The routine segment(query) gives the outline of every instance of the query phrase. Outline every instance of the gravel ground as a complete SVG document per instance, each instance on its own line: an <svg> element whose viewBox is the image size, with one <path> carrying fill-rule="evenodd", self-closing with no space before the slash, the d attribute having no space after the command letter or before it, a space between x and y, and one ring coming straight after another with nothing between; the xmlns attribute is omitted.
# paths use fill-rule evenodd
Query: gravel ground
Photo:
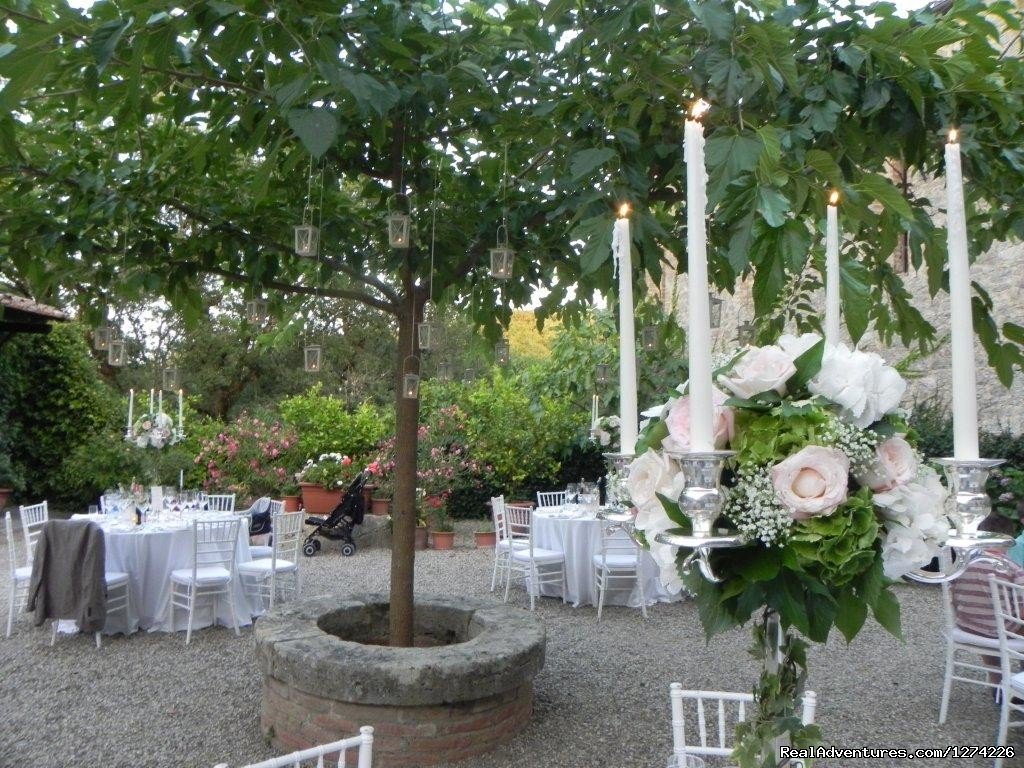
<svg viewBox="0 0 1024 768"><path fill-rule="evenodd" d="M49 633L22 616L13 636L0 644L0 767L207 768L222 760L235 766L273 756L257 729L262 679L254 663L251 628L238 638L222 627L198 631L187 649L182 635L140 634L106 638L99 652L86 636L61 637L54 648L49 647ZM548 633L546 666L535 682L535 713L529 728L504 748L459 767L503 768L515 766L663 768L670 746L668 682L679 681L692 688L747 690L758 672L747 653L748 633L740 630L705 641L692 603L657 604L645 622L637 609L610 607L599 625L594 607L574 608L546 598L537 607ZM906 638L902 643L870 623L850 647L838 639L811 653L810 687L818 692L818 717L827 745L907 748L989 744L994 738L998 714L989 694L973 686L955 687L946 726L936 725L942 670L941 618L938 588L906 585L898 589ZM388 589L389 551L371 548L344 559L329 541L321 555L303 562L304 594ZM464 531L455 552L420 552L417 557L416 588L419 593L453 593L489 597L491 554L473 549ZM847 768L907 764L900 760L823 761L816 765ZM989 766L990 760L913 760L917 766ZM0 589L7 595L6 545L0 551ZM1024 734L1011 731L1010 743L1024 753ZM512 592L518 605L528 607L522 589ZM1005 764L1024 766L1019 757Z"/></svg>

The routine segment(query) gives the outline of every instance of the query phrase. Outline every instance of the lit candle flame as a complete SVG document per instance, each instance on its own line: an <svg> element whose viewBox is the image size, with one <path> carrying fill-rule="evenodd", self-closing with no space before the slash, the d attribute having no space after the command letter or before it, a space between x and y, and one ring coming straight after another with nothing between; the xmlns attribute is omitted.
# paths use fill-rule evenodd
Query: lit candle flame
<svg viewBox="0 0 1024 768"><path fill-rule="evenodd" d="M839 198L839 194L837 190L833 190L830 195L829 200L829 204L834 206L838 204Z"/></svg>
<svg viewBox="0 0 1024 768"><path fill-rule="evenodd" d="M691 119L698 120L709 110L711 105L702 99L698 99L691 107L690 112Z"/></svg>
<svg viewBox="0 0 1024 768"><path fill-rule="evenodd" d="M953 128L949 132L948 139L949 143L956 143L958 140L958 133L957 129Z"/></svg>
<svg viewBox="0 0 1024 768"><path fill-rule="evenodd" d="M630 212L630 207L628 203L622 203L619 208L619 218L625 218L629 216Z"/></svg>

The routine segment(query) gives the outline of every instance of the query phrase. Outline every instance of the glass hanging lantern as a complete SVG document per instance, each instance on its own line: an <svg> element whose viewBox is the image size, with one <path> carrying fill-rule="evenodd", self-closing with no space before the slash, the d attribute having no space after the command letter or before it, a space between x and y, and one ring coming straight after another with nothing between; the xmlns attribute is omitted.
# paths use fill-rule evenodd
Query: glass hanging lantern
<svg viewBox="0 0 1024 768"><path fill-rule="evenodd" d="M751 345L755 339L755 327L753 323L749 321L744 321L737 327L737 343L743 346Z"/></svg>
<svg viewBox="0 0 1024 768"><path fill-rule="evenodd" d="M246 302L245 314L245 318L247 322L253 325L261 325L265 320L267 313L267 302L262 299L251 299Z"/></svg>
<svg viewBox="0 0 1024 768"><path fill-rule="evenodd" d="M411 243L411 217L409 213L398 210L391 210L391 201L389 201L389 213L387 217L388 239L390 247L398 249L409 248ZM397 195L393 198L397 204L398 198L405 198L407 207L409 207L408 199L403 195Z"/></svg>
<svg viewBox="0 0 1024 768"><path fill-rule="evenodd" d="M125 362L126 353L124 340L119 338L112 338L108 340L107 355L107 361L110 366L116 367L120 367L124 366Z"/></svg>
<svg viewBox="0 0 1024 768"><path fill-rule="evenodd" d="M312 208L307 205L303 210L303 223L294 228L294 249L297 255L305 257L317 257L319 248L319 229L312 224Z"/></svg>
<svg viewBox="0 0 1024 768"><path fill-rule="evenodd" d="M509 344L508 339L502 338L495 346L495 360L499 366L507 366L509 363Z"/></svg>
<svg viewBox="0 0 1024 768"><path fill-rule="evenodd" d="M474 368L470 367L465 369L463 373L463 383L468 384L472 383L476 377L476 372Z"/></svg>
<svg viewBox="0 0 1024 768"><path fill-rule="evenodd" d="M96 351L107 351L111 334L111 326L105 325L96 326L93 330L93 346Z"/></svg>
<svg viewBox="0 0 1024 768"><path fill-rule="evenodd" d="M641 333L641 341L642 349L647 352L652 352L657 350L659 343L659 327L652 325L644 326Z"/></svg>
<svg viewBox="0 0 1024 768"><path fill-rule="evenodd" d="M417 326L418 345L421 350L429 351L435 349L438 344L439 329L437 323L434 322L431 302L427 301L424 306L423 319Z"/></svg>
<svg viewBox="0 0 1024 768"><path fill-rule="evenodd" d="M490 249L490 276L495 279L506 280L512 278L515 251L509 246L507 228L503 223L497 230L496 247Z"/></svg>
<svg viewBox="0 0 1024 768"><path fill-rule="evenodd" d="M320 371L322 366L322 347L318 344L307 344L304 348L304 371L311 373L316 373Z"/></svg>
<svg viewBox="0 0 1024 768"><path fill-rule="evenodd" d="M709 293L709 310L710 328L715 329L720 328L722 315L723 300L713 294Z"/></svg>
<svg viewBox="0 0 1024 768"><path fill-rule="evenodd" d="M438 364L437 373L438 378L443 381L451 381L454 374L454 364L448 361L443 361Z"/></svg>
<svg viewBox="0 0 1024 768"><path fill-rule="evenodd" d="M170 391L177 390L179 387L179 373L178 368L174 367L163 368L162 377L163 389Z"/></svg>
<svg viewBox="0 0 1024 768"><path fill-rule="evenodd" d="M607 385L610 380L609 364L598 364L595 369L595 380L598 385Z"/></svg>
<svg viewBox="0 0 1024 768"><path fill-rule="evenodd" d="M403 370L405 370L402 383L402 396L406 399L418 399L420 379L419 374L410 369L418 366L410 361L416 361L418 364L418 359L414 356L407 356L403 362Z"/></svg>

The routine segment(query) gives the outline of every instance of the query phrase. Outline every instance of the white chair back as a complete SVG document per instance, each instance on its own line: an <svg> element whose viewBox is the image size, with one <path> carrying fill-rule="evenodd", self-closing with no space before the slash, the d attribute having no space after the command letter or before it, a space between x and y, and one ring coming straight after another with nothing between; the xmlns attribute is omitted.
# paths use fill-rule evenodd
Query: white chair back
<svg viewBox="0 0 1024 768"><path fill-rule="evenodd" d="M235 569L235 561L240 519L207 521L199 520L193 521L193 579L196 579L196 571L201 568L220 566L233 574Z"/></svg>
<svg viewBox="0 0 1024 768"><path fill-rule="evenodd" d="M371 768L372 762L373 730L372 726L362 726L359 735L342 740L301 750L264 761L243 766L240 768L303 768L303 766L314 766L322 768L326 765L325 758L330 758L330 765L342 767L348 765L346 754L348 750L358 749L356 768ZM220 763L213 768L229 768L228 764Z"/></svg>
<svg viewBox="0 0 1024 768"><path fill-rule="evenodd" d="M277 515L283 513L284 509L284 500L270 500L269 511L272 518Z"/></svg>
<svg viewBox="0 0 1024 768"><path fill-rule="evenodd" d="M14 541L13 524L10 511L7 511L4 516L5 533L7 542L8 558L9 584L12 585L16 582L15 572L17 568L16 546Z"/></svg>
<svg viewBox="0 0 1024 768"><path fill-rule="evenodd" d="M207 507L209 511L234 513L235 509L235 500L236 494L209 494L206 498Z"/></svg>
<svg viewBox="0 0 1024 768"><path fill-rule="evenodd" d="M685 755L728 757L733 751L732 741L737 723L746 721L749 711L755 707L752 693L693 690L684 690L680 683L671 683L670 688L672 723L673 751L678 765L685 766ZM802 700L801 722L805 725L813 724L816 711L816 694L812 691L805 691ZM697 739L687 741L686 716L691 710L696 722ZM693 706L687 707L683 702L691 702Z"/></svg>
<svg viewBox="0 0 1024 768"><path fill-rule="evenodd" d="M298 565L303 536L304 512L285 512L281 511L273 515L272 520L273 541L272 546L272 557L275 567L278 560L286 560Z"/></svg>
<svg viewBox="0 0 1024 768"><path fill-rule="evenodd" d="M532 557L534 546L534 541L532 521L532 510L528 507L522 507L504 504L507 540L513 548L528 550Z"/></svg>
<svg viewBox="0 0 1024 768"><path fill-rule="evenodd" d="M614 563L621 563L627 559L634 559L638 565L641 551L640 546L632 540L626 531L619 525L606 525L601 527L601 546L600 559L602 567L607 567L608 558L612 558Z"/></svg>
<svg viewBox="0 0 1024 768"><path fill-rule="evenodd" d="M503 495L491 498L492 518L496 535L496 542L508 541L508 535L506 523L506 511L504 497Z"/></svg>
<svg viewBox="0 0 1024 768"><path fill-rule="evenodd" d="M37 504L19 507L19 511L26 552L26 563L32 563L35 546L43 527L48 520L48 505L47 500Z"/></svg>
<svg viewBox="0 0 1024 768"><path fill-rule="evenodd" d="M565 504L567 495L565 490L561 491L547 492L537 492L537 498L538 508L561 506Z"/></svg>
<svg viewBox="0 0 1024 768"><path fill-rule="evenodd" d="M1024 713L1024 705L1019 697L1020 675L1019 670L1024 659L1024 585L1008 581L991 574L989 580L998 637L1001 674L1000 718L997 732L996 745L1002 748L1006 743L1008 727L1024 725L1020 715ZM1000 768L1004 759L1000 755L995 759L994 768ZM1017 715L1017 719L1010 720L1011 711Z"/></svg>

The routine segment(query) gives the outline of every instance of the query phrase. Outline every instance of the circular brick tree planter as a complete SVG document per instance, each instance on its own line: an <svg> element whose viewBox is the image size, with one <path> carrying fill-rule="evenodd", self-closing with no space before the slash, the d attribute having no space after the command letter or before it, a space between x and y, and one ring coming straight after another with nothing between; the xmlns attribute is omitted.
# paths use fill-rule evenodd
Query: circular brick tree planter
<svg viewBox="0 0 1024 768"><path fill-rule="evenodd" d="M466 759L492 750L526 727L532 713L533 679L544 663L545 632L538 618L524 611L469 598L447 597L417 597L414 627L419 648L392 648L378 644L387 636L388 596L384 594L324 596L276 607L257 622L255 630L258 657L264 676L261 728L267 739L284 752L353 735L362 724L375 726L374 767L425 765Z"/></svg>

